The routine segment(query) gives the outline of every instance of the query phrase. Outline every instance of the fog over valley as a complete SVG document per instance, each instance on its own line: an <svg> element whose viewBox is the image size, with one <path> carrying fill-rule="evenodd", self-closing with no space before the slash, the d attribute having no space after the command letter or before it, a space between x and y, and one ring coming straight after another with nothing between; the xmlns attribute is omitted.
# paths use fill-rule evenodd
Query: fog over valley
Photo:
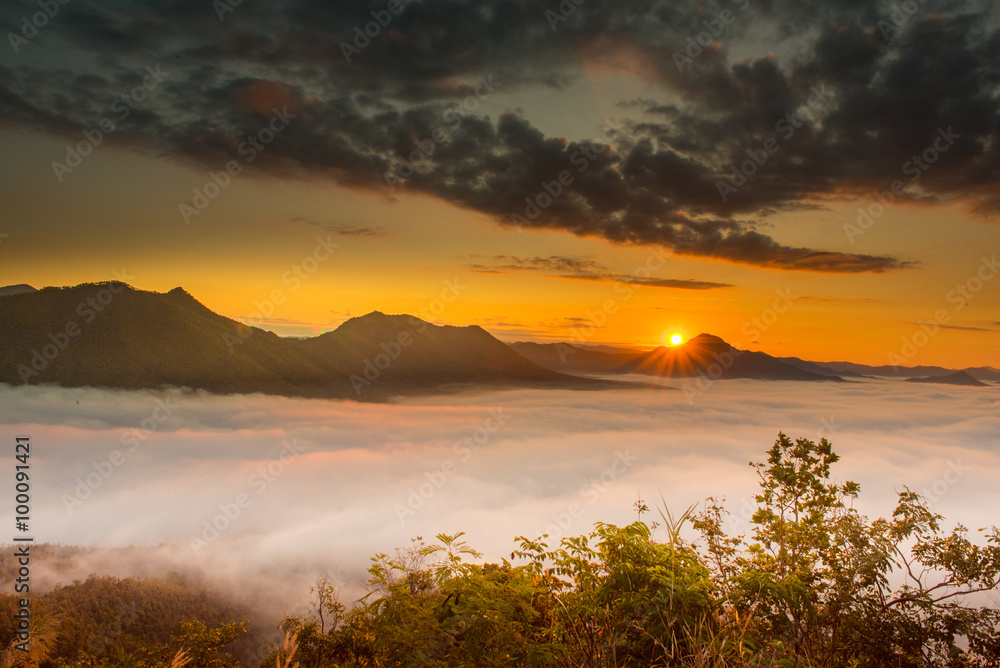
<svg viewBox="0 0 1000 668"><path fill-rule="evenodd" d="M947 387L868 379L842 383L736 380L716 382L699 394L645 389L605 391L521 390L413 399L391 404L284 398L258 395L226 396L180 391L124 391L0 386L0 419L7 432L32 436L33 526L36 541L94 548L67 563L36 562L32 581L42 590L96 573L148 576L176 571L201 576L244 597L252 580L255 601L275 614L301 606L318 575L336 582L347 602L363 594L369 556L411 545L411 538L463 531L488 562L510 557L517 536L572 536L588 532L596 521L626 524L637 518L632 505L640 495L651 508L663 499L675 514L711 496L726 497L732 530L746 530L758 481L748 462L761 460L781 429L792 438L829 439L842 457L832 477L862 484L858 507L873 518L891 513L903 485L928 496L933 510L973 530L991 524L1000 501L1000 397L994 388Z"/></svg>

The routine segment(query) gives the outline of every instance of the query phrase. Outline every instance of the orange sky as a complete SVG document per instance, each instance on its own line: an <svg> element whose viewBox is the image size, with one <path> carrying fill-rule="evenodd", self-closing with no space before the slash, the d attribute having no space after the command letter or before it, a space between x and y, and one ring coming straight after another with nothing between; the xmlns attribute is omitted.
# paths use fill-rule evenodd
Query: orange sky
<svg viewBox="0 0 1000 668"><path fill-rule="evenodd" d="M996 218L970 212L990 190L948 181L949 170L965 164L955 148L912 194L920 203L893 204L862 233L856 227L859 207L870 208L876 188L887 188L897 172L892 154L886 174L833 174L790 194L770 195L780 185L762 177L741 194L762 198L727 209L711 194L685 197L685 168L726 172L730 160L763 143L753 130L730 146L686 146L676 127L697 131L700 109L722 114L734 106L747 118L768 105L767 86L806 90L798 64L819 37L811 32L801 44L771 35L773 20L748 10L698 61L716 80L674 70L668 45L685 43L682 35L666 35L664 45L648 44L649 15L618 31L576 36L568 23L531 47L548 55L552 40L567 40L552 62L527 59L504 71L492 52L461 41L439 45L420 57L460 63L437 51L451 49L497 67L499 92L478 99L466 118L489 121L492 133L502 117L561 147L597 135L610 124L631 123L636 135L613 147L624 160L609 171L625 175L625 152L647 142L667 167L659 182L620 191L633 208L604 211L582 186L575 193L595 219L579 222L595 236L574 235L574 221L543 211L539 226L518 230L488 206L462 208L462 197L439 182L430 187L402 186L394 191L359 180L349 187L350 169L309 165L311 143L283 153L292 135L278 135L266 158L242 169L201 212L185 220L179 207L226 165L185 133L182 149L161 138L176 130L167 120L209 135L230 117L208 117L217 111L266 116L276 104L302 116L338 99L339 87L371 77L413 83L398 61L359 56L351 70L339 62L321 77L266 67L239 51L246 72L173 59L167 84L148 92L147 120L134 116L70 173L54 179L52 166L80 133L46 125L56 97L34 100L30 87L11 87L34 116L0 106L0 183L5 184L0 233L0 284L63 285L122 278L137 288L164 291L181 285L214 311L287 335L318 334L371 311L414 314L437 323L482 326L504 340L565 340L653 347L675 332L716 334L738 347L809 359L958 367L1000 364L1000 283L990 262L1000 249ZM663 236L691 234L701 222L720 236L719 249L692 244L701 255L680 255L648 245L621 245L610 241L626 212L635 228L665 226ZM813 249L899 263L881 274L770 269L796 251ZM50 47L0 57L0 64L59 69L52 56L86 52L75 31L88 30L67 19L47 33ZM483 74L461 70L427 77L428 98L466 95ZM134 83L134 62L111 52L101 68L73 59L88 86L100 75L116 91L112 70ZM87 124L104 112L105 98L74 89L80 118L61 108L65 125ZM740 260L747 247L726 224L763 236L778 251ZM202 76L202 65L221 78L189 99L183 78ZM722 285L705 289L626 284L633 278ZM372 49L416 48L400 18L398 39L377 43ZM983 140L976 155L963 118L956 118L970 156L996 152L996 142ZM381 101L393 108L418 107L405 87ZM660 220L644 220L648 194L664 199ZM804 131L780 148L782 157L810 147ZM907 118L892 117L866 135L873 142ZM225 23L226 31L251 30L256 10L245 9L242 23ZM831 117L815 117L808 128L819 133ZM186 118L190 106L204 102L202 117ZM375 141L359 129L344 142ZM857 82L882 95L877 79ZM324 36L301 32L302 43ZM714 99L711 84L730 97ZM853 38L876 40L871 29ZM389 150L372 144L364 155ZM294 49L297 40L273 42ZM522 81L508 78L518 66Z"/></svg>
<svg viewBox="0 0 1000 668"><path fill-rule="evenodd" d="M774 270L662 253L662 265L652 248L621 246L553 231L518 231L428 196L400 191L393 200L383 193L344 189L325 181L292 182L241 175L190 225L185 225L175 210L177 199L206 178L200 171L119 151L100 152L67 184L54 188L44 167L61 146L56 140L8 131L0 135L0 145L23 156L14 174L8 163L5 181L16 177L23 186L7 197L7 236L1 244L3 284L25 282L37 287L106 280L124 268L128 281L138 288L162 291L181 285L215 311L293 336L327 332L348 318L375 310L421 315L437 323L480 324L503 340L567 340L652 347L673 332L717 334L735 345L783 356L882 364L904 351L904 338L922 344L919 321L933 321L942 310L947 319L908 359L908 364L1000 365L997 326L1000 303L1000 282L988 282L960 309L954 289L974 278L988 249L997 247L997 227L975 220L959 206L897 206L854 243L870 253L892 252L922 262L918 268L884 273L840 274ZM532 269L487 273L474 269L498 256L525 258L563 256L598 263L622 278L649 266L653 277L701 280L734 285L706 291L626 285L620 280L581 280ZM856 217L857 202L841 202L822 211L777 215L771 219L780 241L853 251L842 226ZM320 237L339 246L326 261L311 263ZM282 304L270 300L278 290ZM341 226L333 233L321 225ZM366 227L371 234L351 234Z"/></svg>

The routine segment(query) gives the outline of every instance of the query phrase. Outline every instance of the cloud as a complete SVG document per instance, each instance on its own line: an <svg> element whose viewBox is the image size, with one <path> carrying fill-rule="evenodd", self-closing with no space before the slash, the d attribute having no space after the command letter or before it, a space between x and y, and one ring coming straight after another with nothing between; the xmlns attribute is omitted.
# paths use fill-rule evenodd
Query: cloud
<svg viewBox="0 0 1000 668"><path fill-rule="evenodd" d="M703 290L728 287L733 285L721 283L705 281L677 279L637 278L628 279L624 277L628 283L652 287L671 288L694 290Z"/></svg>
<svg viewBox="0 0 1000 668"><path fill-rule="evenodd" d="M1000 330L993 328L976 327L972 326L949 325L939 324L941 328L965 331L990 332L996 332ZM912 323L915 324L922 324L920 323Z"/></svg>
<svg viewBox="0 0 1000 668"><path fill-rule="evenodd" d="M500 0L478 3L411 1L347 63L341 43L351 44L357 29L372 21L370 3L299 0L272 6L241 4L221 23L210 6L148 0L123 9L82 0L66 6L45 29L45 47L60 58L50 61L35 42L18 59L0 61L0 122L71 139L94 127L116 99L142 80L144 66L161 63L170 76L107 139L108 143L214 170L235 158L242 138L259 131L271 106L287 107L296 118L254 163L250 173L328 178L347 186L385 192L386 178L440 127L446 136L398 186L442 199L511 226L515 214L522 229L552 229L620 244L659 244L678 254L783 270L835 273L883 272L914 266L910 259L792 246L761 232L761 220L774 213L817 209L833 201L872 197L900 179L906 187L899 199L924 206L959 200L978 215L1000 214L1000 128L997 97L998 7L985 0L966 0L916 16L886 33L878 24L892 13L892 5L844 0L811 6L784 0L739 9L740 2L631 3L627 8L587 2L553 31L540 4ZM600 138L546 134L547 118L511 105L496 118L486 116L484 98L496 109L571 84L580 76L581 62L597 76L604 70L647 80L653 87L647 100L620 100L628 117ZM675 59L723 8L738 11L738 20L680 72ZM33 5L23 0L0 9L0 22L13 31ZM529 208L564 171L572 177L546 207ZM721 197L720 183L738 181L741 169L746 181ZM943 132L951 138L946 150L933 148Z"/></svg>
<svg viewBox="0 0 1000 668"><path fill-rule="evenodd" d="M327 232L332 232L344 236L372 237L385 236L387 233L386 228L382 226L368 226L350 223L322 223L303 216L297 216L290 219L290 222L303 224L320 229Z"/></svg>
<svg viewBox="0 0 1000 668"><path fill-rule="evenodd" d="M340 235L345 236L360 236L365 237L384 236L386 233L386 228L381 226L365 226L345 224L331 224L324 227Z"/></svg>
<svg viewBox="0 0 1000 668"><path fill-rule="evenodd" d="M1000 425L996 399L989 390L870 380L827 386L787 382L721 381L689 404L681 391L622 390L615 392L518 391L419 398L392 405L162 391L139 392L0 386L0 433L31 435L38 477L33 487L33 523L48 541L97 548L73 567L38 572L40 588L96 572L147 575L189 571L236 592L249 580L274 615L302 604L316 575L331 572L348 598L362 593L368 556L408 545L411 537L466 530L471 543L494 561L510 553L515 535L574 535L588 531L597 520L622 524L636 519L631 506L637 495L681 509L711 496L727 496L734 528L745 528L756 479L746 461L762 458L780 429L795 437L829 437L842 457L833 474L839 480L853 479L863 485L859 508L875 517L890 512L903 485L933 493L932 508L973 528L996 521L991 511L1000 501L1000 457L989 447ZM959 484L942 486L945 474L955 463L965 467ZM209 541L196 553L190 545L192 536ZM215 539L205 532L212 523L223 528ZM237 512L232 509L242 493L250 500ZM83 497L67 511L67 496ZM302 452L287 457L289 443Z"/></svg>
<svg viewBox="0 0 1000 668"><path fill-rule="evenodd" d="M613 273L604 265L590 258L562 256L536 257L521 258L516 256L498 255L491 258L492 264L483 264L479 263L471 265L473 271L484 273L506 273L516 271L542 272L555 277L582 280L617 282L651 287L702 290L717 288L733 287L729 284L697 280L656 278L645 278Z"/></svg>
<svg viewBox="0 0 1000 668"><path fill-rule="evenodd" d="M264 118L270 118L275 108L290 108L293 113L297 107L296 102L292 94L281 82L264 80L257 80L233 90L234 103L237 109L243 111L254 111Z"/></svg>
<svg viewBox="0 0 1000 668"><path fill-rule="evenodd" d="M492 257L493 264L489 265L475 264L473 268L480 271L549 271L564 275L591 275L595 272L605 271L604 266L593 259L582 257L556 256L523 258L515 256L498 255Z"/></svg>

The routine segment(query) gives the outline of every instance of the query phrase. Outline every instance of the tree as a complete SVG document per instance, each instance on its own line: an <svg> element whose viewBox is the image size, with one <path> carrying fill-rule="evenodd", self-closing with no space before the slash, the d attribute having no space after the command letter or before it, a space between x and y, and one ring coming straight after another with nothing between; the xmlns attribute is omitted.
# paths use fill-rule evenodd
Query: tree
<svg viewBox="0 0 1000 668"><path fill-rule="evenodd" d="M948 533L941 526L942 517L931 512L921 497L907 489L901 492L891 520L870 521L852 507L861 489L855 482L830 483L831 465L839 460L828 440L791 439L780 433L765 462L752 463L760 478L752 543L727 536L721 527L725 510L714 500L694 521L705 542L705 557L735 613L752 620L753 645L783 664L837 666L909 666L994 665L1000 658L999 611L974 605L968 596L1000 587L1000 532L993 526L984 546L973 545L961 524Z"/></svg>
<svg viewBox="0 0 1000 668"><path fill-rule="evenodd" d="M552 548L544 535L533 540L521 536L511 557L524 563L477 564L480 555L462 540L463 534L439 534L433 546L417 538L409 549L371 559L369 593L325 633L320 618L284 620L285 633L297 635L301 665L344 668L363 666L616 668L682 666L820 666L832 668L995 666L1000 662L1000 610L975 604L973 596L1000 588L1000 531L982 529L986 545L973 543L962 525L948 531L920 496L904 488L891 518L868 519L853 507L861 488L854 482L835 483L831 469L840 460L829 441L794 440L780 433L763 462L753 463L760 485L750 536L726 534L724 504L711 498L699 514L691 508L675 517L666 507L659 509L667 539L657 541L641 514L650 510L640 500L634 505L640 520L623 527L599 522L589 534L563 538ZM693 543L683 538L689 521L699 539ZM338 610L329 591L321 610Z"/></svg>
<svg viewBox="0 0 1000 668"><path fill-rule="evenodd" d="M515 555L529 560L533 571L542 575L558 605L555 612L554 641L562 650L559 666L641 666L664 665L690 654L700 637L710 633L714 614L709 573L692 549L674 536L668 545L652 541L649 526L639 521L623 527L599 523L589 535L563 538L558 548L549 550L542 537L534 541L520 536L521 549Z"/></svg>

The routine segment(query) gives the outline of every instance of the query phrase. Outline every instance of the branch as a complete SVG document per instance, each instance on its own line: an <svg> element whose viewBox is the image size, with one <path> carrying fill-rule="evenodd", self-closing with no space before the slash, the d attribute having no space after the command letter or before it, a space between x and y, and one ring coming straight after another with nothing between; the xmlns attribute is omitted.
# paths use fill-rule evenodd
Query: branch
<svg viewBox="0 0 1000 668"><path fill-rule="evenodd" d="M909 576L918 586L923 587L921 579L914 575L911 566L911 561L907 559L904 553L899 549L898 545L893 545L893 549L899 556L901 561L905 566Z"/></svg>
<svg viewBox="0 0 1000 668"><path fill-rule="evenodd" d="M984 592L993 590L1000 586L1000 578L990 583L978 587L962 589L944 594L936 598L932 598L928 601L933 605L950 598ZM895 598L882 606L882 612L894 605L905 602L917 602L921 600L918 595L908 595ZM955 581L951 579L919 592L920 595L925 595L942 587L953 586Z"/></svg>
<svg viewBox="0 0 1000 668"><path fill-rule="evenodd" d="M986 591L990 591L1000 586L1000 577L995 582L975 588L957 591L942 596L932 600L931 602L934 603L956 596L982 592Z"/></svg>

